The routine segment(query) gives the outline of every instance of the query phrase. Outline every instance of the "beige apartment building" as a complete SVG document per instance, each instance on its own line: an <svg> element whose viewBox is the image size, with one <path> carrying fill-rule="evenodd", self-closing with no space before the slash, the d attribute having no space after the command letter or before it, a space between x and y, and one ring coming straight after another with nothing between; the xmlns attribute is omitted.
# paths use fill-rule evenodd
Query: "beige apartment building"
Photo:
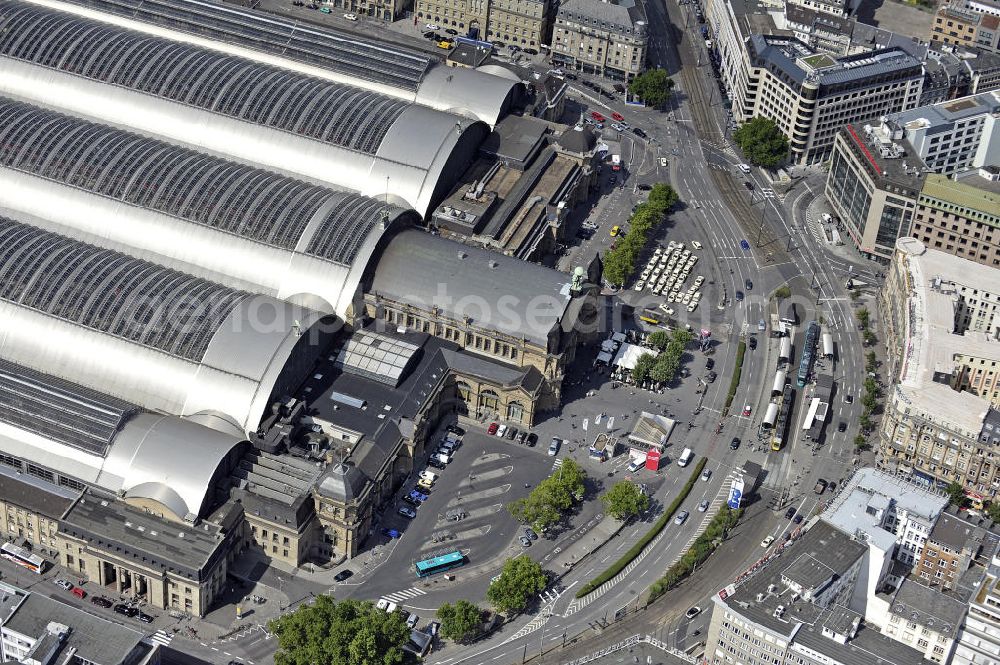
<svg viewBox="0 0 1000 665"><path fill-rule="evenodd" d="M1000 266L1000 168L992 166L956 180L935 174L928 175L917 200L912 235L931 247L981 264L995 267Z"/></svg>
<svg viewBox="0 0 1000 665"><path fill-rule="evenodd" d="M952 481L962 483L974 504L994 498L1000 488L1000 413L993 407L1000 402L1000 394L995 389L997 363L1000 359L996 311L1000 301L1000 271L931 248L911 237L899 239L879 301L879 309L887 350L887 367L896 384L886 394L885 415L880 425L877 464L881 470L941 489Z"/></svg>
<svg viewBox="0 0 1000 665"><path fill-rule="evenodd" d="M599 0L568 0L559 7L554 26L551 53L553 62L563 67L620 81L629 81L644 70L647 45L647 25L642 8L633 0L622 0L618 2L603 2Z"/></svg>
<svg viewBox="0 0 1000 665"><path fill-rule="evenodd" d="M1000 16L976 10L967 3L952 2L942 4L936 12L932 26L932 38L945 44L968 47L976 47L994 51L1000 50Z"/></svg>
<svg viewBox="0 0 1000 665"><path fill-rule="evenodd" d="M548 43L550 15L550 3L546 0L417 0L415 9L418 20L458 30L462 34L467 34L478 39L539 50L540 46Z"/></svg>

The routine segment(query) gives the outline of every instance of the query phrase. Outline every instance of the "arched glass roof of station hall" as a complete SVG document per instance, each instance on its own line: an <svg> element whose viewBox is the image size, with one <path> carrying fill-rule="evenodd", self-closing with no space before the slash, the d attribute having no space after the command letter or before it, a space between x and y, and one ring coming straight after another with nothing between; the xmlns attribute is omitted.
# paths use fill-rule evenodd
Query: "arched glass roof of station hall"
<svg viewBox="0 0 1000 665"><path fill-rule="evenodd" d="M391 220L406 211L365 196L333 190L147 137L0 97L0 164L44 178L280 248L294 250L316 214L324 214L312 232L305 253L350 266L373 229L387 211Z"/></svg>
<svg viewBox="0 0 1000 665"><path fill-rule="evenodd" d="M0 55L150 95L367 154L375 154L391 126L409 106L407 102L351 86L339 84L184 43L177 42L39 6L7 0L0 0Z"/></svg>
<svg viewBox="0 0 1000 665"><path fill-rule="evenodd" d="M0 217L0 299L139 344L194 361L201 361L213 337L234 308L252 295L122 254L80 242L5 218Z"/></svg>
<svg viewBox="0 0 1000 665"><path fill-rule="evenodd" d="M88 7L103 12L256 50L321 67L359 79L415 91L434 60L429 55L413 50L343 32L327 26L317 27L296 19L258 12L249 12L243 7L198 0L67 0L72 4Z"/></svg>

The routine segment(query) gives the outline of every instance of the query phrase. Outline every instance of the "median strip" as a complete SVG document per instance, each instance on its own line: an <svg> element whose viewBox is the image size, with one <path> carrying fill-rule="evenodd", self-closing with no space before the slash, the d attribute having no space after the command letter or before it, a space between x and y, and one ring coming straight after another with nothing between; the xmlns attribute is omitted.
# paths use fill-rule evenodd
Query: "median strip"
<svg viewBox="0 0 1000 665"><path fill-rule="evenodd" d="M722 411L722 418L727 415L739 385L741 378L742 366L746 349L746 342L741 340L738 346L735 366L724 407Z"/></svg>
<svg viewBox="0 0 1000 665"><path fill-rule="evenodd" d="M707 462L707 458L701 458L678 495L669 505L661 517L656 521L651 529L639 539L635 545L602 573L586 584L574 595L576 599L582 598L616 576L637 557L650 542L657 537L683 503L695 485Z"/></svg>

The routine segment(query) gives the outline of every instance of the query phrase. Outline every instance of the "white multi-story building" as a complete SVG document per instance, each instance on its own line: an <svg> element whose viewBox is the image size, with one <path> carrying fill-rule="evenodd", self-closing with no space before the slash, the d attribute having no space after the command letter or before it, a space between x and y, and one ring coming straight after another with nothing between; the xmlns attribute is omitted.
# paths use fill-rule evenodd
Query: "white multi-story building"
<svg viewBox="0 0 1000 665"><path fill-rule="evenodd" d="M1000 164L1000 90L998 90L917 108L888 116L882 124L895 140L905 139L929 170L945 175L950 175L973 168Z"/></svg>
<svg viewBox="0 0 1000 665"><path fill-rule="evenodd" d="M975 594L971 597L965 621L959 633L952 660L952 665L995 665L1000 662L1000 559L995 555Z"/></svg>
<svg viewBox="0 0 1000 665"><path fill-rule="evenodd" d="M815 51L795 38L751 34L729 73L724 65L721 69L732 98L732 112L735 120L741 123L755 117L771 118L789 139L790 161L800 164L813 164L830 159L836 135L846 124L875 120L884 115L914 108L918 104L923 83L923 66L919 60L899 47L893 47L860 54L838 57Z"/></svg>

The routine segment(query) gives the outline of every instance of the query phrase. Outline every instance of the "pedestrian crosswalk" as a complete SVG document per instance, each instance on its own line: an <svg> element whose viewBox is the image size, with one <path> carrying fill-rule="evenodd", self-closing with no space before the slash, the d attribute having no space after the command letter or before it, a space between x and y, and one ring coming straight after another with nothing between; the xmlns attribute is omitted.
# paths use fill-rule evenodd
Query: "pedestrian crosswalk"
<svg viewBox="0 0 1000 665"><path fill-rule="evenodd" d="M170 645L174 635L163 630L158 630L150 637L150 641L161 645L165 647Z"/></svg>
<svg viewBox="0 0 1000 665"><path fill-rule="evenodd" d="M427 594L425 591L416 587L410 587L410 588L400 591L388 594L382 596L382 599L398 604L400 604L407 600Z"/></svg>
<svg viewBox="0 0 1000 665"><path fill-rule="evenodd" d="M775 191L771 188L761 188L760 191L762 195L765 199L772 198L776 197Z"/></svg>
<svg viewBox="0 0 1000 665"><path fill-rule="evenodd" d="M562 466L564 461L563 458L557 458L554 462L552 468L552 472L556 471Z"/></svg>

